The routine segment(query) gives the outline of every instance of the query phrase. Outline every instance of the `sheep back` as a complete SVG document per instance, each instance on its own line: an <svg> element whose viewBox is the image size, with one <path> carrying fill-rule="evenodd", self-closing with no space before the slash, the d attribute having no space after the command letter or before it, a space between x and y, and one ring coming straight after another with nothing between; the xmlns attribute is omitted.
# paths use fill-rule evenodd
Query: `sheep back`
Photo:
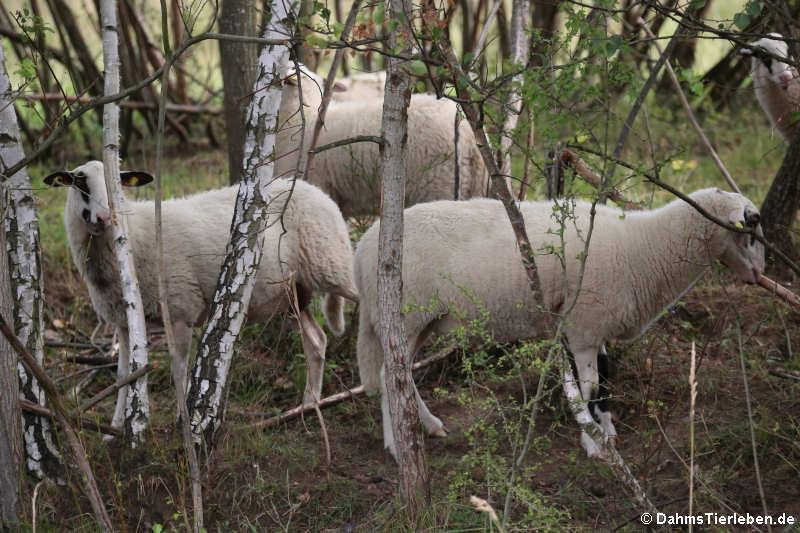
<svg viewBox="0 0 800 533"><path fill-rule="evenodd" d="M448 100L437 100L434 95L412 95L408 113L408 142L406 158L406 205L433 200L454 198L454 120L458 105ZM379 212L381 184L379 174L380 157L377 143L361 142L324 151L316 155L307 179L328 193L340 207L345 217ZM381 132L382 101L366 102L347 102L330 107L318 144L320 146L336 141L363 135L379 136ZM488 175L468 123L462 120L459 130L461 197L466 198L484 195L487 189ZM279 157L276 162L277 176L294 172L295 157ZM289 147L284 145L278 152L287 153L297 148L296 144ZM305 141L310 144L310 135Z"/></svg>

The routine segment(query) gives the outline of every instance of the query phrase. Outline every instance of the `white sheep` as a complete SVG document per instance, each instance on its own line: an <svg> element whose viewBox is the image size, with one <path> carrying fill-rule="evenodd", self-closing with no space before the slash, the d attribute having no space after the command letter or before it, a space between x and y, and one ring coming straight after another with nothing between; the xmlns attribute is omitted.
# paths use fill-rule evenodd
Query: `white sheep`
<svg viewBox="0 0 800 533"><path fill-rule="evenodd" d="M777 33L769 33L769 37L765 37L751 43L748 48L742 48L739 53L751 56L751 74L756 97L769 119L773 127L777 129L787 142L791 142L797 129L798 122L795 115L800 109L800 81L795 68L780 59L789 59L788 47L781 34Z"/></svg>
<svg viewBox="0 0 800 533"><path fill-rule="evenodd" d="M594 230L591 238L582 285L564 331L568 348L574 356L582 394L609 437L617 436L609 412L598 400L598 353L607 340L634 340L701 277L717 259L728 266L742 281L754 283L764 267L764 247L750 235L729 230L709 221L683 200L676 200L651 212L625 212L597 204ZM443 201L419 204L405 211L403 253L404 307L413 303L426 309L405 313L409 358L429 340L445 334L463 322L489 314L487 328L497 342L509 342L541 335L541 316L533 300L514 235L501 202L488 199L475 199L464 202ZM564 229L567 296L564 292L564 272L557 256L548 251L548 245L559 247L558 224L552 217L552 202L522 202L521 207L542 285L544 302L548 310L561 313L574 297L580 268L579 254L583 251L591 204L579 200L574 207L575 221L569 220ZM355 277L360 296L357 353L361 379L368 393L381 392L384 444L395 455L395 449L383 376L384 356L379 338L377 284L378 223L373 224L358 243L355 255ZM693 200L719 219L758 230L759 213L747 197L714 189L703 189L691 194ZM421 420L428 434L445 436L443 423L432 414L416 392ZM590 454L597 451L585 433L580 440ZM483 302L478 307L473 298Z"/></svg>
<svg viewBox="0 0 800 533"><path fill-rule="evenodd" d="M274 314L292 310L288 296L290 274L294 275L300 312L298 320L309 365L304 402L321 395L326 336L311 314L309 305L313 291L325 292L323 313L332 331L338 335L344 331L343 297L355 301L358 297L353 278L352 249L347 228L338 208L330 198L313 185L297 181L287 205L286 199L292 184L286 180L277 180L270 185L273 202L271 211L278 212L286 204L282 223L272 223L265 233L264 249L256 284L253 290L248 315L250 321L268 321ZM177 348L171 362L173 379L179 390L186 390L186 364L194 326L202 324L210 307L226 248L238 188L234 186L162 202L163 243L168 275L168 302ZM43 180L50 186L70 186L67 196L64 219L73 260L87 287L95 310L103 320L116 326L119 330L120 350L119 372L126 375L129 355L126 317L112 244L113 234L108 228L109 213L102 161L92 161L73 170L53 173ZM127 219L130 240L146 319L161 320L155 254L154 205L152 201L125 202L117 208ZM140 172L121 172L123 185L138 186L153 180L148 174ZM120 393L113 423L121 423L124 396Z"/></svg>
<svg viewBox="0 0 800 533"><path fill-rule="evenodd" d="M340 102L353 101L362 102L376 100L383 100L386 77L386 71L377 71L375 72L366 72L355 74L337 81L341 90L338 92L333 93L333 100Z"/></svg>
<svg viewBox="0 0 800 533"><path fill-rule="evenodd" d="M408 113L408 140L406 162L406 205L433 200L454 198L454 121L458 106L454 102L426 94L418 94L411 97ZM307 179L328 193L340 207L345 217L378 213L380 206L379 148L377 144L370 142L360 142L323 151L315 156ZM362 135L381 136L382 100L371 101L338 103L329 108L318 146ZM488 174L468 123L462 120L459 129L459 145L460 199L486 195L488 185ZM286 142L284 136L277 139L276 176L294 175L296 158L291 156L300 146L296 134L292 142ZM306 123L309 129L305 136L304 146L309 147L313 120Z"/></svg>

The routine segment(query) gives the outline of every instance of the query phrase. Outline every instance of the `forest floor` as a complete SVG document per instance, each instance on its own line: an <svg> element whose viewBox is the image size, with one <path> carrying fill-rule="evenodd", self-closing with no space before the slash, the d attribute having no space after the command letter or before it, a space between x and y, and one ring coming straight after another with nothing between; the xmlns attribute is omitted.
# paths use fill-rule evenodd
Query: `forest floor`
<svg viewBox="0 0 800 533"><path fill-rule="evenodd" d="M321 427L314 414L266 430L252 425L265 417L295 406L301 398L305 369L298 336L280 316L267 325L247 326L229 378L227 414L212 455L203 464L204 505L207 531L365 532L370 531L494 531L487 516L474 511L469 502L471 494L487 499L502 516L514 435L526 428L527 412L518 407L535 386L538 372L527 370L522 376L475 356L507 353L510 348L464 350L415 374L422 395L450 431L448 438L425 440L434 501L419 528L402 524L395 497L398 481L396 464L382 446L380 409L376 398L357 397L323 411L332 460L328 465ZM740 285L722 270L709 274L637 342L610 346L616 369L610 383L619 450L660 512L686 515L689 503L689 364L692 342L696 345L698 394L695 422L695 479L693 506L695 513L770 515L800 514L800 315L761 289ZM545 383L547 395L536 421L535 439L513 491L510 519L514 531L640 531L642 526L628 494L603 463L586 458L557 380L551 375ZM159 364L149 377L153 417L147 446L134 450L85 430L82 434L113 521L129 531L186 531L191 515L187 468L174 418L175 404L163 334L151 333L151 357ZM60 218L61 192L44 190L39 193L45 265L48 341L110 345L112 330L98 325L86 291L71 264ZM780 161L758 135L731 128L716 141L742 181L739 186L759 204ZM41 487L36 498L37 531L95 531L89 507L75 478L65 487ZM168 196L220 185L225 165L225 153L198 147L169 157L166 172L176 177L165 185ZM355 357L356 313L349 307L347 334L329 340L324 393L335 393L359 385ZM666 177L683 190L722 184L703 156L688 152L668 169ZM60 347L48 349L47 367L65 391L86 375L86 367L64 361L74 351ZM745 362L764 501L755 468L740 356ZM90 395L114 381L110 369L101 370L81 394ZM114 401L108 399L91 414L108 422ZM705 531L748 531L755 527L710 525ZM131 156L128 166L148 164ZM783 277L782 281L797 287L797 280Z"/></svg>

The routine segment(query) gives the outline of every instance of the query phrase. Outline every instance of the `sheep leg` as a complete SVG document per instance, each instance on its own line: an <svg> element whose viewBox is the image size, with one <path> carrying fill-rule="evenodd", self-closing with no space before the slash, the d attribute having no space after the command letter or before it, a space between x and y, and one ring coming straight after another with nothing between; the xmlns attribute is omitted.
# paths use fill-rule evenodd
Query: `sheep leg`
<svg viewBox="0 0 800 533"><path fill-rule="evenodd" d="M601 345L597 358L599 383L598 390L598 395L590 401L590 409L593 415L603 428L610 439L616 439L617 433L613 424L608 400L609 394L608 386L609 364L609 358L606 350L605 345Z"/></svg>
<svg viewBox="0 0 800 533"><path fill-rule="evenodd" d="M119 346L119 350L117 366L117 376L120 380L130 374L130 357L128 328L117 328L117 335ZM122 428L125 416L125 409L127 400L128 386L123 386L117 392L117 400L111 424L113 428Z"/></svg>
<svg viewBox="0 0 800 533"><path fill-rule="evenodd" d="M175 353L171 354L171 369L173 381L176 392L177 415L180 419L180 408L181 402L186 402L187 372L187 365L192 336L192 329L190 325L182 321L173 322L172 326L175 344Z"/></svg>
<svg viewBox="0 0 800 533"><path fill-rule="evenodd" d="M615 438L616 434L609 411L597 408L599 385L598 355L605 352L604 348L592 347L574 351L574 360L582 398L588 403L593 416L597 418L609 438ZM581 437L581 443L590 458L599 454L599 450L592 439L583 431Z"/></svg>
<svg viewBox="0 0 800 533"><path fill-rule="evenodd" d="M307 361L307 377L303 401L304 405L311 404L320 399L322 390L326 347L327 339L324 332L312 315L308 305L299 313L297 321L300 330L303 348Z"/></svg>

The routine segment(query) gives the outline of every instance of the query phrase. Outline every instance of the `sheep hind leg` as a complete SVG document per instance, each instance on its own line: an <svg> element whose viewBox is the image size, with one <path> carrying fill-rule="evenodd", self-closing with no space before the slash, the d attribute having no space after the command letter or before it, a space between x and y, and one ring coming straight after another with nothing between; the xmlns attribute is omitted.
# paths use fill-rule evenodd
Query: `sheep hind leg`
<svg viewBox="0 0 800 533"><path fill-rule="evenodd" d="M118 380L127 376L130 372L130 357L128 331L127 328L117 328L117 338L119 345L119 350L117 366L117 376ZM118 389L117 394L117 399L111 424L113 428L121 429L123 425L125 416L125 410L127 401L128 385ZM107 434L104 438L108 440L114 437Z"/></svg>
<svg viewBox="0 0 800 533"><path fill-rule="evenodd" d="M327 338L324 332L311 314L310 307L306 307L298 314L298 324L300 331L303 348L307 361L307 377L303 401L303 405L309 405L321 399Z"/></svg>

